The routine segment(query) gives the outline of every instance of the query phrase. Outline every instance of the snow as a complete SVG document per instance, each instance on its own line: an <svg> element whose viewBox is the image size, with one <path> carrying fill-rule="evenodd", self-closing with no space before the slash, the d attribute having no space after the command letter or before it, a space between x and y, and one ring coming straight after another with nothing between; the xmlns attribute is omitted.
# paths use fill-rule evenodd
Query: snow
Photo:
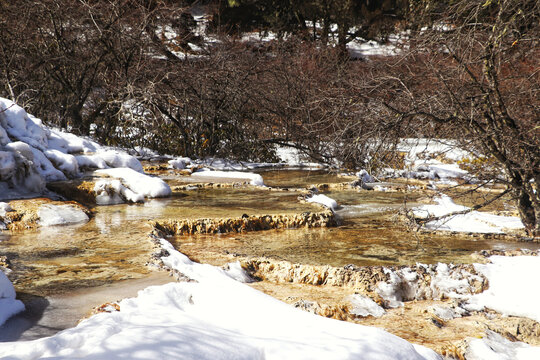
<svg viewBox="0 0 540 360"><path fill-rule="evenodd" d="M97 181L93 189L96 195L96 205L109 205L120 204L126 202L140 202L144 201L144 196L136 194L121 184L120 180L109 179Z"/></svg>
<svg viewBox="0 0 540 360"><path fill-rule="evenodd" d="M62 225L79 223L86 222L90 219L85 212L79 208L68 204L61 205L45 204L39 208L37 213L39 218L40 218L39 222L41 226Z"/></svg>
<svg viewBox="0 0 540 360"><path fill-rule="evenodd" d="M447 184L458 184L454 182L450 182L450 179L462 179L469 182L475 181L467 171L460 168L456 161L471 158L472 154L460 148L455 140L439 139L402 139L398 145L397 151L405 153L404 161L405 165L405 170L386 169L389 175L399 176L407 178L415 178L437 180Z"/></svg>
<svg viewBox="0 0 540 360"><path fill-rule="evenodd" d="M233 279L239 282L244 283L248 283L253 282L253 280L246 272L241 266L240 262L238 260L237 262L229 263L224 269L225 274L226 274Z"/></svg>
<svg viewBox="0 0 540 360"><path fill-rule="evenodd" d="M490 259L491 263L485 264L475 264L475 268L489 279L489 289L480 294L473 296L470 300L468 306L475 309L482 308L489 308L505 315L522 316L540 322L540 308L538 305L538 299L540 299L540 288L536 283L532 282L532 277L540 272L540 256L518 256L514 257L492 256Z"/></svg>
<svg viewBox="0 0 540 360"><path fill-rule="evenodd" d="M431 221L426 224L426 228L434 230L443 230L455 232L482 233L503 233L509 229L513 230L520 229L524 227L521 221L518 217L505 216L495 215L483 212L475 211L468 212L470 213L451 216L438 220ZM415 216L426 218L430 216L440 217L455 212L464 211L470 208L455 204L449 196L442 195L434 199L437 205L425 205L413 209Z"/></svg>
<svg viewBox="0 0 540 360"><path fill-rule="evenodd" d="M16 295L15 290L12 284L4 273L0 270L0 327L8 319L12 316L24 310L25 308L23 303L19 300L15 299Z"/></svg>
<svg viewBox="0 0 540 360"><path fill-rule="evenodd" d="M140 162L134 157L128 154L115 150L108 150L106 151L97 152L96 155L100 158L105 161L108 166L115 168L129 168L141 173L143 173L143 168Z"/></svg>
<svg viewBox="0 0 540 360"><path fill-rule="evenodd" d="M218 178L231 179L241 181L250 181L250 184L257 186L264 186L263 179L261 175L249 172L231 171L215 171L206 169L202 169L202 170L192 173L191 177L200 178Z"/></svg>
<svg viewBox="0 0 540 360"><path fill-rule="evenodd" d="M124 195L127 194L131 197L141 198L149 197L151 198L171 196L171 189L167 183L159 178L146 175L129 168L117 168L115 169L108 169L96 170L94 173L98 175L105 175L115 179L120 179L123 186L131 192L126 192L126 190L120 190L121 188L115 182L111 182L108 184L113 184L118 193L124 192ZM130 199L130 201L136 202L141 200L134 201ZM101 182L100 186L105 183Z"/></svg>
<svg viewBox="0 0 540 360"><path fill-rule="evenodd" d="M16 166L15 160L14 156L12 152L0 151L0 179L9 179L12 175L15 170Z"/></svg>
<svg viewBox="0 0 540 360"><path fill-rule="evenodd" d="M374 182L374 178L364 169L355 174L362 182L366 183L370 183Z"/></svg>
<svg viewBox="0 0 540 360"><path fill-rule="evenodd" d="M50 147L60 150L67 153L94 153L101 149L101 145L91 140L80 137L73 134L69 133L56 129L50 129L49 143Z"/></svg>
<svg viewBox="0 0 540 360"><path fill-rule="evenodd" d="M5 216L7 212L12 211L12 209L9 203L4 202L0 202L0 217L4 217Z"/></svg>
<svg viewBox="0 0 540 360"><path fill-rule="evenodd" d="M168 161L169 167L173 169L184 169L193 161L188 157L179 157Z"/></svg>
<svg viewBox="0 0 540 360"><path fill-rule="evenodd" d="M79 169L80 168L87 168L100 169L104 169L108 168L108 166L104 159L102 158L98 155L76 155L75 158L78 164Z"/></svg>
<svg viewBox="0 0 540 360"><path fill-rule="evenodd" d="M59 150L53 149L43 151L45 155L57 169L61 171L67 176L73 178L79 176L79 169L77 160L74 155L64 153Z"/></svg>
<svg viewBox="0 0 540 360"><path fill-rule="evenodd" d="M385 314L385 310L371 299L369 297L358 294L353 294L355 295L350 296L350 302L352 306L352 310L350 312L355 315L364 317L369 316L379 317Z"/></svg>
<svg viewBox="0 0 540 360"><path fill-rule="evenodd" d="M123 184L113 183L109 184L108 188L118 190L124 197L139 201L141 197L148 197L169 196L171 192L170 188L161 180L144 175L141 163L134 157L122 151L107 149L92 141L57 129L51 129L43 125L40 120L27 113L19 106L9 100L0 98L0 173L0 189L10 188L17 189L18 194L22 189L37 195L44 192L46 182L59 181L81 177L80 169L128 168L140 175L137 176L124 170L113 171L116 177L121 178ZM107 195L102 190L100 200L108 204L117 200L118 196L110 195L107 201L103 200ZM101 183L101 190L106 187ZM50 222L43 220L43 225Z"/></svg>
<svg viewBox="0 0 540 360"><path fill-rule="evenodd" d="M401 50L396 46L396 42L400 39L397 37L393 37L391 42L387 44L382 44L378 42L372 40L368 41L362 40L353 40L347 44L347 48L351 57L354 58L361 58L369 56L394 56L398 54Z"/></svg>
<svg viewBox="0 0 540 360"><path fill-rule="evenodd" d="M66 180L66 177L63 172L55 168L51 161L46 157L44 153L37 149L31 148L33 155L33 161L35 168L44 181L50 182L51 181L59 181Z"/></svg>
<svg viewBox="0 0 540 360"><path fill-rule="evenodd" d="M332 210L333 211L337 210L339 207L338 203L333 199L323 194L316 194L306 199L307 202L320 204Z"/></svg>
<svg viewBox="0 0 540 360"><path fill-rule="evenodd" d="M41 357L60 359L84 358L89 359L147 359L170 358L197 359L339 359L440 359L433 351L410 343L383 330L321 317L294 308L232 279L221 269L212 266L195 263L174 249L170 243L160 239L161 246L170 254L162 259L165 264L195 281L153 286L139 292L136 298L122 300L119 304L121 312L101 313L81 322L77 327L63 331L51 337L28 342L0 343L0 357L9 357L13 359L33 359Z"/></svg>
<svg viewBox="0 0 540 360"><path fill-rule="evenodd" d="M487 336L481 339L472 339L469 343L465 356L466 359L471 360L536 360L540 358L540 347L534 347L522 342L511 342L500 335L490 330L486 330Z"/></svg>
<svg viewBox="0 0 540 360"><path fill-rule="evenodd" d="M250 162L219 158L205 158L207 159L199 160L195 161L196 164L202 165L212 170L229 171L241 171L258 169L263 168L277 168L285 166L287 164L281 163L252 162Z"/></svg>

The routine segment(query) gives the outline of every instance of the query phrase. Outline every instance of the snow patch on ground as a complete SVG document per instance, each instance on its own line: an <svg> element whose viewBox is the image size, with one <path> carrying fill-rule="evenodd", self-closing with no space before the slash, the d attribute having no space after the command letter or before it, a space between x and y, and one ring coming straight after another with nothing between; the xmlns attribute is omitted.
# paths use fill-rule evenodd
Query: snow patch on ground
<svg viewBox="0 0 540 360"><path fill-rule="evenodd" d="M540 323L540 308L537 303L540 298L540 288L531 278L540 273L540 256L518 256L514 257L492 256L489 264L475 264L475 268L481 273L489 279L489 289L472 297L469 302L468 308L475 309L489 308L505 315L509 315L527 317Z"/></svg>
<svg viewBox="0 0 540 360"><path fill-rule="evenodd" d="M349 300L352 306L352 310L350 312L355 315L364 317L369 316L379 317L385 314L385 310L370 298L366 296L359 294L355 294L350 296Z"/></svg>
<svg viewBox="0 0 540 360"><path fill-rule="evenodd" d="M192 173L191 177L200 178L218 178L231 179L241 181L250 181L250 184L258 186L264 186L264 182L261 175L249 172L233 171L215 171L206 169L202 169L202 170Z"/></svg>
<svg viewBox="0 0 540 360"><path fill-rule="evenodd" d="M241 171L258 169L265 168L277 168L286 166L286 163L278 163L256 162L251 162L241 161L219 158L206 158L208 159L194 161L197 164L202 165L209 168L213 170L230 171Z"/></svg>
<svg viewBox="0 0 540 360"><path fill-rule="evenodd" d="M533 360L540 359L540 347L534 347L522 342L511 342L493 331L487 330L487 336L481 339L471 339L464 357L469 360Z"/></svg>
<svg viewBox="0 0 540 360"><path fill-rule="evenodd" d="M517 217L495 215L483 212L476 211L472 211L465 214L454 215L438 220L431 221L426 224L426 228L433 230L442 230L456 232L479 233L503 233L508 230L524 229L523 222ZM432 205L425 205L413 209L414 216L423 218L427 218L431 216L438 217L461 211L468 210L468 207L455 204L449 196L445 195L441 195L433 200L438 204Z"/></svg>
<svg viewBox="0 0 540 360"><path fill-rule="evenodd" d="M301 153L298 149L291 147L287 147L281 146L276 148L276 153L279 159L289 167L306 168L322 168L321 164L316 163L314 162L310 162L310 159L306 155Z"/></svg>

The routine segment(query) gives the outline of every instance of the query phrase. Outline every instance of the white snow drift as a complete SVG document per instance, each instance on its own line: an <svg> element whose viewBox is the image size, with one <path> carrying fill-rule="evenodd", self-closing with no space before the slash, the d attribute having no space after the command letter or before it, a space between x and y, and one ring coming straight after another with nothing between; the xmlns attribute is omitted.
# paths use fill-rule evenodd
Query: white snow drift
<svg viewBox="0 0 540 360"><path fill-rule="evenodd" d="M42 193L47 182L79 178L84 170L107 169L101 171L111 171L110 176L115 177L121 184L117 186L109 186L108 189L121 189L119 194L108 194L121 200L132 199L139 202L146 197L168 196L171 192L169 187L161 180L144 175L141 163L134 157L121 151L107 149L94 142L75 135L46 127L40 120L26 113L24 109L9 100L0 98L0 195L4 199L20 197L21 189L34 193ZM108 168L126 168L121 170ZM123 196L128 192L132 196Z"/></svg>
<svg viewBox="0 0 540 360"><path fill-rule="evenodd" d="M480 233L503 233L509 230L523 229L524 225L518 217L505 216L495 215L483 212L476 211L472 211L465 214L453 215L437 220L431 221L426 224L426 228L434 230L441 230L457 232ZM437 204L431 205L425 205L413 209L415 216L426 218L430 216L438 217L461 211L468 210L468 207L455 204L449 196L443 195L434 199Z"/></svg>
<svg viewBox="0 0 540 360"><path fill-rule="evenodd" d="M84 358L89 359L156 359L160 358L205 359L352 359L440 359L433 351L410 343L383 330L321 317L294 308L232 279L226 272L213 266L194 263L174 249L170 243L161 239L161 245L170 255L163 258L165 265L179 271L197 282L183 282L151 287L139 292L138 297L119 302L121 312L99 314L81 322L77 327L63 331L52 337L26 342L0 343L0 357L8 357L12 359L33 359L41 357L60 359Z"/></svg>

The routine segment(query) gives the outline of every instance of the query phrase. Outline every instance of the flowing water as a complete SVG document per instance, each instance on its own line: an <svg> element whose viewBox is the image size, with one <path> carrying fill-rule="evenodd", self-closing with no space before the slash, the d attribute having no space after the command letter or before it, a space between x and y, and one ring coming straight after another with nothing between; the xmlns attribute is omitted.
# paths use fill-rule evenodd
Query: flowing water
<svg viewBox="0 0 540 360"><path fill-rule="evenodd" d="M223 255L264 257L304 264L342 266L349 264L361 265L411 265L417 262L428 263L446 262L461 263L470 263L476 260L470 255L478 250L503 249L510 250L525 247L534 249L539 248L538 244L527 244L463 235L448 235L410 232L401 221L395 218L396 210L402 207L406 201L409 206L414 206L417 195L394 192L379 192L346 190L325 193L343 206L337 213L343 220L343 225L335 228L275 230L238 234L178 236L172 239L175 247L195 260L220 265L231 257Z"/></svg>
<svg viewBox="0 0 540 360"><path fill-rule="evenodd" d="M131 290L130 295L143 286L168 281L167 277L158 275L145 265L155 249L147 235L151 229L149 220L171 218L237 217L243 215L293 213L319 210L318 206L299 202L297 191L271 191L267 189L247 187L243 188L212 188L176 192L172 198L149 200L145 204L104 206L95 209L95 216L86 224L70 226L59 226L12 234L0 233L0 253L11 260L13 272L10 276L20 297L28 304L30 310L3 326L18 326L16 338L31 338L49 335L72 324L84 314L80 309L96 306L97 298L91 294L125 294L114 289L114 284ZM394 265L442 262L472 262L471 253L483 249L508 249L521 248L524 244L464 236L451 236L410 233L392 214L405 203L414 204L419 195L391 192L342 190L325 193L343 206L337 213L343 220L343 225L335 228L275 230L238 234L183 236L170 239L179 250L196 260L222 265L236 255L245 256L262 256L299 263L340 266L349 264L362 265ZM261 172L267 185L282 188L304 188L312 184L344 182L348 180L324 171L274 171ZM169 178L170 183L190 183L186 178ZM9 337L0 337L0 341L14 340ZM67 308L77 309L70 313ZM112 301L103 296L103 301Z"/></svg>

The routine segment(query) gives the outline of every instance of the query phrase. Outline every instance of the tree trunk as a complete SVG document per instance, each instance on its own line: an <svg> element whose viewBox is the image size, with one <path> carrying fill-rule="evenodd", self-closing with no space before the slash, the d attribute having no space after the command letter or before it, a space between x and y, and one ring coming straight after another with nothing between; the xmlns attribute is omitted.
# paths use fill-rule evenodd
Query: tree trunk
<svg viewBox="0 0 540 360"><path fill-rule="evenodd" d="M530 196L524 189L520 188L521 189L516 189L517 197L517 205L520 216L523 223L528 234L532 236L540 236L540 215L537 210L534 206L533 202Z"/></svg>

